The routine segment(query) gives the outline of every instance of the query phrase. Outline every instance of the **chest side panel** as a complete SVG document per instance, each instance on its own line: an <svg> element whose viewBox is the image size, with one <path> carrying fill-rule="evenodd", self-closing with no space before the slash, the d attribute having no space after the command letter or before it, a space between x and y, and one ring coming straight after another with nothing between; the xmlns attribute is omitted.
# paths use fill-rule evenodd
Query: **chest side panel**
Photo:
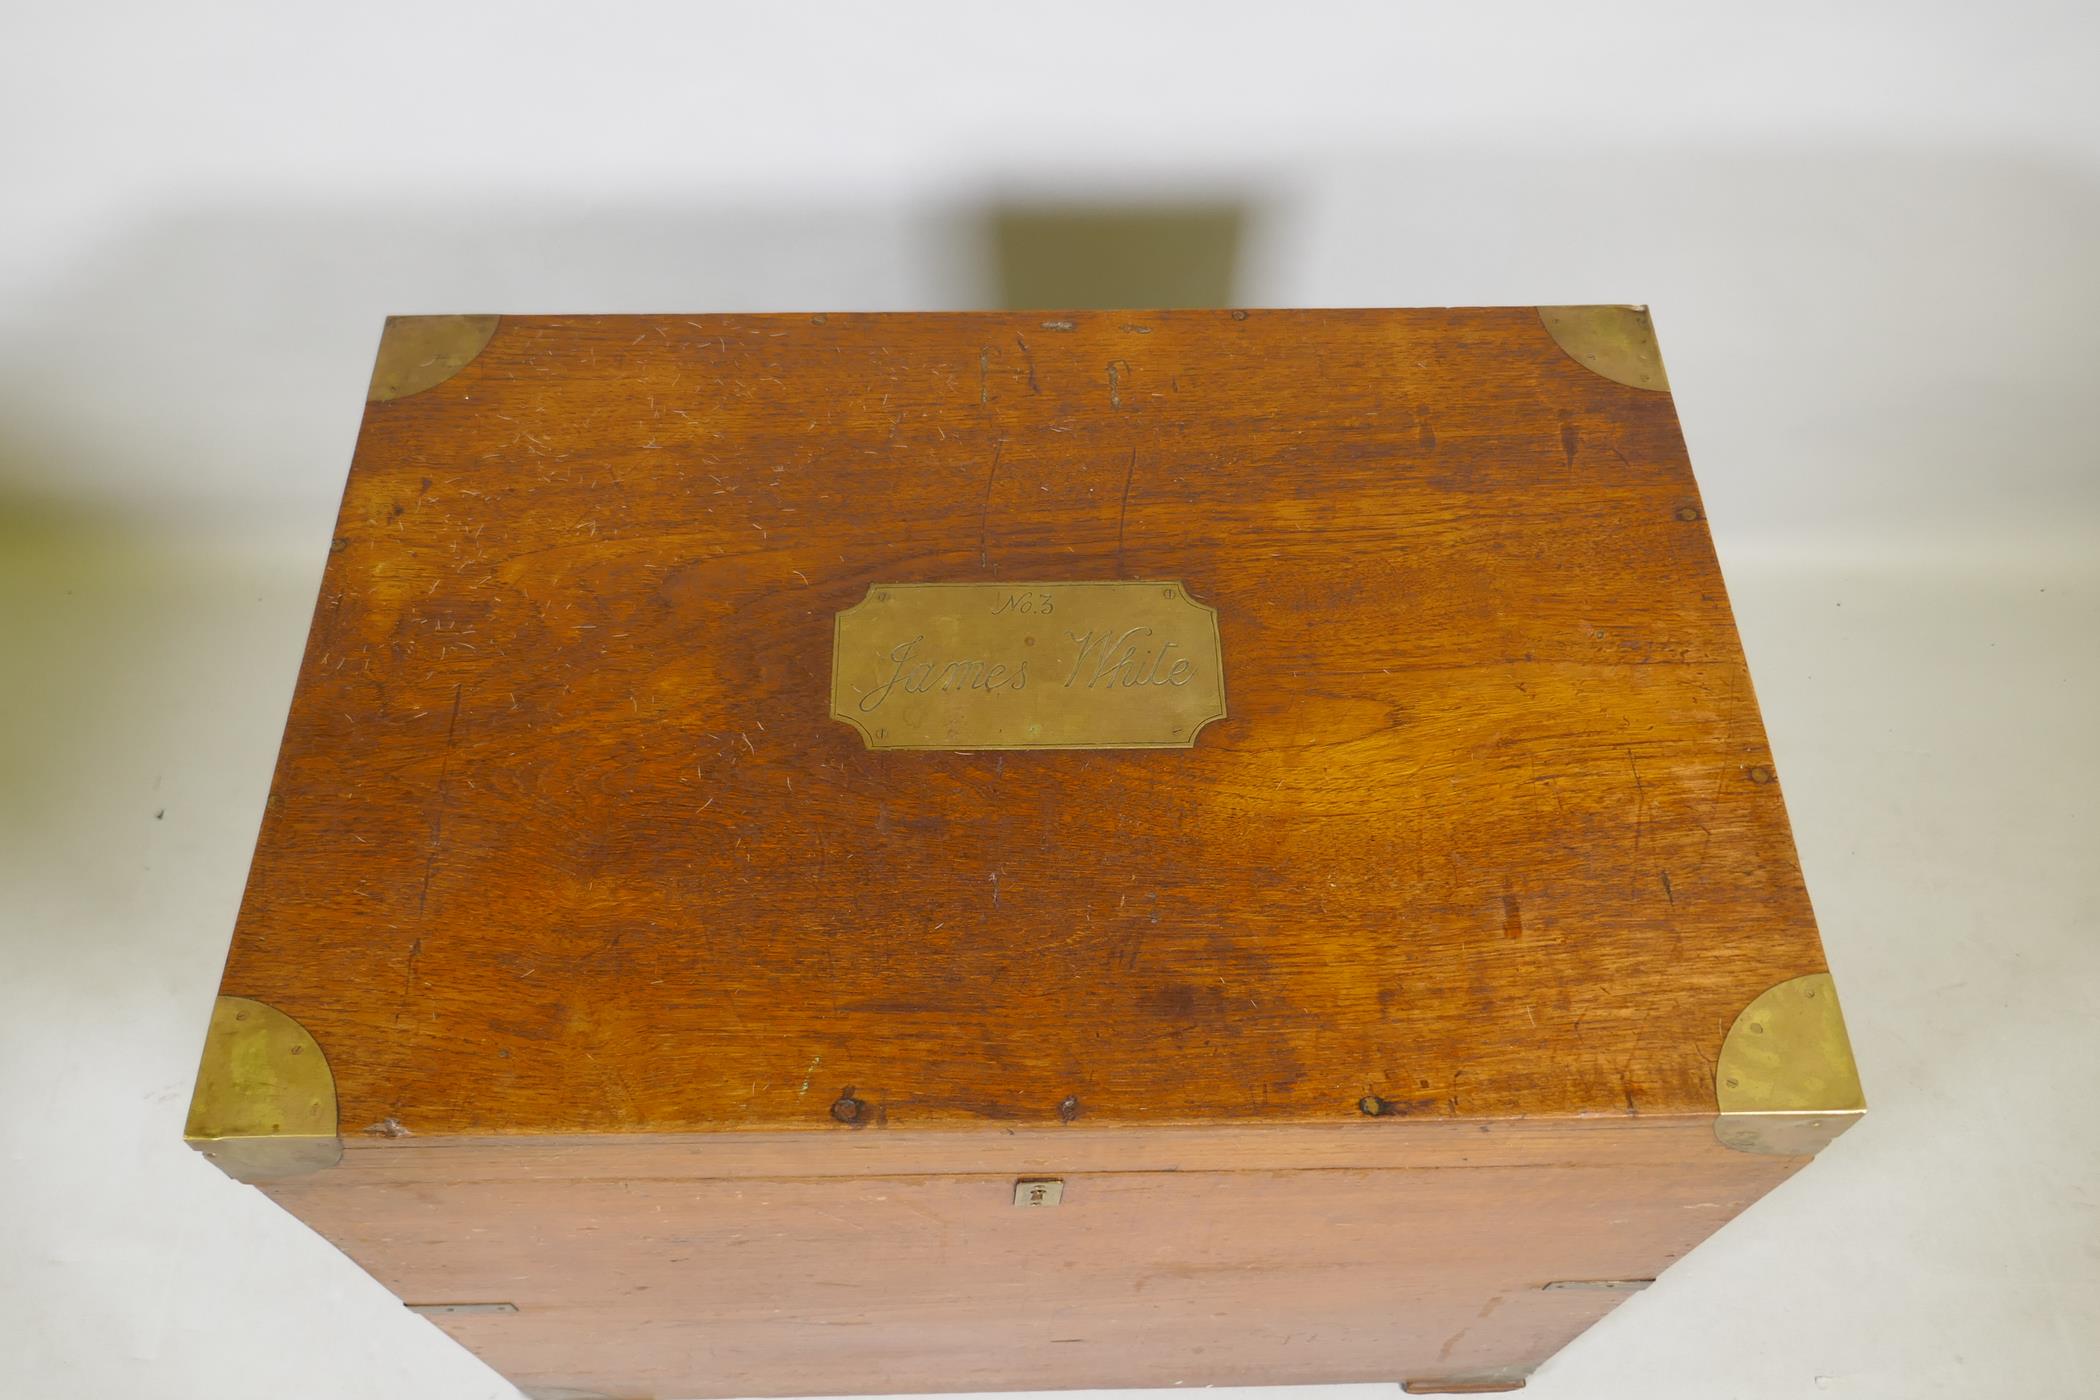
<svg viewBox="0 0 2100 1400"><path fill-rule="evenodd" d="M517 1383L618 1395L748 1395L1026 1388L1520 1378L1801 1163L1725 1151L1700 1120L1644 1132L1566 1141L1528 1133L1488 1147L1477 1166L1430 1142L1417 1168L1081 1170L1035 1168L1060 1184L1054 1207L1017 1207L1014 1174L708 1177L709 1152L657 1153L647 1169L620 1147L571 1153L567 1174L512 1175L494 1160L370 1148L371 1162L286 1183L273 1192L411 1305L466 1304L430 1317Z"/></svg>

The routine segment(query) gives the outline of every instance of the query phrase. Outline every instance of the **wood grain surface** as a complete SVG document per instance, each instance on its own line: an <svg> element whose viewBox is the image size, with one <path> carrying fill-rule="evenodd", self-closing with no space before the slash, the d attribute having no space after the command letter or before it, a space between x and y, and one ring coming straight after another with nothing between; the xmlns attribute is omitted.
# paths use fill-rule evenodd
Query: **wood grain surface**
<svg viewBox="0 0 2100 1400"><path fill-rule="evenodd" d="M1420 1117L1283 1125L1166 1126L1009 1124L812 1135L798 1130L729 1133L452 1137L354 1135L340 1164L326 1174L330 1182L414 1189L463 1183L558 1182L575 1180L809 1178L975 1173L1009 1177L1097 1172L1304 1169L1418 1170L1524 1166L1671 1168L1694 1176L1741 1157L1716 1141L1712 1114L1524 1118L1491 1120Z"/></svg>
<svg viewBox="0 0 2100 1400"><path fill-rule="evenodd" d="M449 1136L873 1132L1028 1125L1309 1124L1582 1115L1711 1114L1713 1058L1734 1015L1773 983L1825 966L1758 714L1670 397L1609 382L1569 359L1529 309L1034 315L503 318L482 354L435 388L368 406L223 987L300 1020L334 1068L345 1136L381 1147ZM1232 712L1185 751L876 753L827 713L832 618L880 581L1176 578L1217 611Z"/></svg>
<svg viewBox="0 0 2100 1400"><path fill-rule="evenodd" d="M871 1174L800 1176L793 1167L817 1155L804 1146L771 1157L772 1175L719 1175L718 1137L672 1147L647 1139L567 1147L541 1170L516 1170L535 1150L363 1149L338 1169L273 1185L270 1192L411 1304L503 1302L517 1309L430 1318L518 1384L616 1396L714 1396L1371 1381L1517 1380L1630 1295L1603 1289L1545 1290L1545 1283L1648 1280L1804 1161L1728 1152L1699 1117L1585 1130L1568 1121L1518 1126L1479 1159L1466 1159L1457 1135L1425 1122L1354 1135L1358 1143L1420 1141L1424 1166L1275 1170L1115 1166L1102 1153L1213 1130L985 1132L969 1137L1069 1142L1062 1203L1050 1209L1016 1209L1011 1175L914 1172L902 1158ZM1236 1130L1238 1136L1275 1138L1277 1128Z"/></svg>

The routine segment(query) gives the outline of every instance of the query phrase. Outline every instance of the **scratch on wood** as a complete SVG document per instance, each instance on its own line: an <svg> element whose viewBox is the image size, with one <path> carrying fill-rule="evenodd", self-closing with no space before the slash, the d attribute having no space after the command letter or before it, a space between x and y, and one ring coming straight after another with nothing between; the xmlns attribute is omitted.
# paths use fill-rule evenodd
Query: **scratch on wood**
<svg viewBox="0 0 2100 1400"><path fill-rule="evenodd" d="M1040 388L1032 353L1023 338L1017 333L1014 339L1024 358L1030 391L1033 394L1040 394Z"/></svg>
<svg viewBox="0 0 2100 1400"><path fill-rule="evenodd" d="M1477 1316L1474 1323L1470 1323L1460 1329L1445 1342L1437 1357L1439 1363L1447 1361L1460 1342L1477 1323L1489 1319L1504 1300L1502 1295L1496 1295L1486 1304Z"/></svg>
<svg viewBox="0 0 2100 1400"><path fill-rule="evenodd" d="M981 347L979 358L980 406L988 403L988 377L990 353L989 347Z"/></svg>
<svg viewBox="0 0 2100 1400"><path fill-rule="evenodd" d="M1125 541L1128 509L1137 458L1137 448L1132 448L1122 493L1119 511L1116 569L1118 577L1125 577Z"/></svg>
<svg viewBox="0 0 2100 1400"><path fill-rule="evenodd" d="M456 684L447 734L446 748L437 785L431 829L430 843L418 903L418 916L422 916L427 905L427 897L441 840L442 825L445 812L446 789L450 760L454 749L463 685Z"/></svg>
<svg viewBox="0 0 2100 1400"><path fill-rule="evenodd" d="M1645 822L1645 789L1638 770L1638 763L1630 748L1627 755L1636 788L1636 820L1634 838L1634 849L1636 853L1640 850Z"/></svg>
<svg viewBox="0 0 2100 1400"><path fill-rule="evenodd" d="M980 532L980 568L988 568L988 530L992 496L1003 447L1003 438L995 442L994 454L987 478L981 513Z"/></svg>
<svg viewBox="0 0 2100 1400"><path fill-rule="evenodd" d="M1108 370L1111 404L1112 408L1121 408L1120 387L1122 376L1127 375L1129 368L1126 361L1117 360L1109 363Z"/></svg>

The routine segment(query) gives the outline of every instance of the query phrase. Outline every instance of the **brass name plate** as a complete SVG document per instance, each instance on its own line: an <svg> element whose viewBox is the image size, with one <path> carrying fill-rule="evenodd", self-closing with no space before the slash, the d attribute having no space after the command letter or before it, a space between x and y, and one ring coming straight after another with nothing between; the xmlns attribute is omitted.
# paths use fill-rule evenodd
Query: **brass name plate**
<svg viewBox="0 0 2100 1400"><path fill-rule="evenodd" d="M869 748L958 750L1189 747L1203 726L1226 715L1222 660L1215 609L1194 601L1176 581L877 584L860 603L836 616L831 697L831 716L858 728Z"/></svg>

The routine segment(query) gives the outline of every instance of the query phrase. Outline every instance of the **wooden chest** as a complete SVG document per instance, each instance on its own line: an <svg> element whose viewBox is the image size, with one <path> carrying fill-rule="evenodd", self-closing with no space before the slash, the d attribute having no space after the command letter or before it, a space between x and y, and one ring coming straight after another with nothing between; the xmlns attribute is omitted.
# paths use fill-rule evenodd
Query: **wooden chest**
<svg viewBox="0 0 2100 1400"><path fill-rule="evenodd" d="M1630 307L1317 312L397 318L387 328L188 1125L194 1145L318 1230L403 1299L534 1394L657 1397L1397 1380L1415 1391L1505 1389L1806 1161L1864 1106L1754 698L1647 314Z"/></svg>

